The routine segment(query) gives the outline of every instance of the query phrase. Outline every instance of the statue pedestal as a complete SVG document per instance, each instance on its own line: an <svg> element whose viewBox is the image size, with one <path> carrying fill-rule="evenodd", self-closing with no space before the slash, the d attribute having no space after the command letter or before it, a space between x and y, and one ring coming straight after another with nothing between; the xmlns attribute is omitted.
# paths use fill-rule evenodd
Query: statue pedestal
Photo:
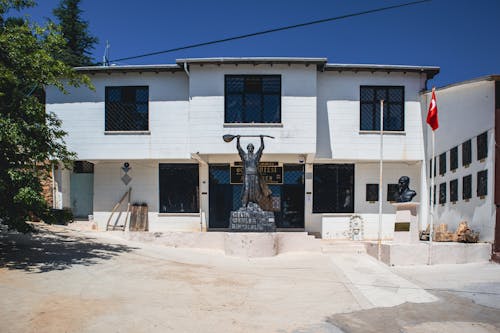
<svg viewBox="0 0 500 333"><path fill-rule="evenodd" d="M393 205L396 209L396 218L394 230L394 234L393 243L419 243L419 228L418 213L417 211L419 206L419 202L402 202L400 203L393 203Z"/></svg>
<svg viewBox="0 0 500 333"><path fill-rule="evenodd" d="M249 232L276 232L276 227L274 217L274 213L269 211L263 211L257 204L253 203L249 203L247 207L242 207L236 211L231 211L230 220L230 231Z"/></svg>

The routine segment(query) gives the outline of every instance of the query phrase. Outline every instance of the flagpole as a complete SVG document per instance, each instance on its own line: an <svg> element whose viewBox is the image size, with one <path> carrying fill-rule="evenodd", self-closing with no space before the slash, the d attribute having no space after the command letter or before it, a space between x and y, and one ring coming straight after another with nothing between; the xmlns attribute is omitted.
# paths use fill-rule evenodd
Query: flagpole
<svg viewBox="0 0 500 333"><path fill-rule="evenodd" d="M432 240L434 232L434 212L436 205L436 199L435 201L436 193L436 189L434 188L435 176L434 171L436 167L436 158L434 157L436 148L436 136L433 130L432 132L432 155L431 186L431 220L429 226L429 265L432 265Z"/></svg>
<svg viewBox="0 0 500 333"><path fill-rule="evenodd" d="M435 173L436 167L435 162L436 164L435 153L435 129L438 129L431 126L432 132L432 146L431 169L431 199L429 231L429 237L428 260L428 265L432 265L432 249L434 225L435 209L436 204L435 199L436 196L435 191ZM431 107L436 108L436 123L432 125L437 126L437 108L435 98L435 87L432 88Z"/></svg>
<svg viewBox="0 0 500 333"><path fill-rule="evenodd" d="M432 131L432 157L431 168L432 166L431 175L431 198L430 221L429 239L428 260L428 265L432 264L432 247L433 233L434 226L435 204L435 185L434 187L435 179L435 175L434 171L436 166L435 165L435 134L433 129Z"/></svg>
<svg viewBox="0 0 500 333"><path fill-rule="evenodd" d="M383 202L382 198L383 176L383 118L384 120L383 114L383 110L384 100L381 100L380 103L380 150L379 173L379 193L378 197L379 201L379 214L378 237L378 260L381 261L381 247L382 225L382 206Z"/></svg>

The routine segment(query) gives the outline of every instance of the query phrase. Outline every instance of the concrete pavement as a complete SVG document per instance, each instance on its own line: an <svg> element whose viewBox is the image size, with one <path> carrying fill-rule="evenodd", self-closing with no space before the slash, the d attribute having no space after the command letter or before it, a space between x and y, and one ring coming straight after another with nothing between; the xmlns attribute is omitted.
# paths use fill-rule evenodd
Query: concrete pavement
<svg viewBox="0 0 500 333"><path fill-rule="evenodd" d="M246 259L229 257L213 250L178 249L107 238L105 233L78 232L62 227L44 227L44 231L34 236L0 234L0 331L5 332L366 332L427 332L439 327L439 332L453 331L455 327L469 328L491 332L500 329L500 309L484 306L497 302L500 273L500 265L474 266L471 276L454 266L444 269L444 276L465 276L470 287L476 283L477 290L494 290L489 294L481 294L481 304L472 303L477 298L465 297L461 293L432 289L445 285L434 282L441 276L440 266L389 268L363 253L288 253L269 258ZM457 278L453 287L462 288Z"/></svg>

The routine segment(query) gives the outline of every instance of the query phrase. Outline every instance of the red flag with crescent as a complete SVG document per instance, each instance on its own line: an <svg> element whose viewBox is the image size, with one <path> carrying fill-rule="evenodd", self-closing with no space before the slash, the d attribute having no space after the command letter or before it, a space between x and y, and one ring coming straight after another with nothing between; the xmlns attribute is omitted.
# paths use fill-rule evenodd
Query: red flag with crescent
<svg viewBox="0 0 500 333"><path fill-rule="evenodd" d="M439 127L438 116L438 111L437 106L435 92L433 88L432 94L431 101L429 106L427 118L427 122L431 127L433 131L435 130Z"/></svg>

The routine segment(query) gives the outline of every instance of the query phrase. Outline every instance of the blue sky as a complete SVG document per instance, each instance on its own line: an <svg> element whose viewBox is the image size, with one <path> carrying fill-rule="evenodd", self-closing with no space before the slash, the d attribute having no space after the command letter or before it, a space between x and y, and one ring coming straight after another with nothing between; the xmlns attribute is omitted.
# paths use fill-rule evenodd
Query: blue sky
<svg viewBox="0 0 500 333"><path fill-rule="evenodd" d="M343 63L429 65L441 67L441 73L429 83L437 87L490 74L500 74L500 0L434 0L427 3L336 21L235 41L155 56L120 62L117 64L157 64L174 63L176 58L197 57L244 57L257 56L326 57L330 63ZM403 3L410 1L350 0L313 0L301 1L255 0L251 1L225 0L202 1L118 0L82 0L83 18L89 21L91 33L99 38L99 44L94 51L95 60L102 59L105 41L110 40L110 58L115 59L254 32ZM38 0L38 7L21 12L30 16L32 20L40 22L51 15L60 0Z"/></svg>

